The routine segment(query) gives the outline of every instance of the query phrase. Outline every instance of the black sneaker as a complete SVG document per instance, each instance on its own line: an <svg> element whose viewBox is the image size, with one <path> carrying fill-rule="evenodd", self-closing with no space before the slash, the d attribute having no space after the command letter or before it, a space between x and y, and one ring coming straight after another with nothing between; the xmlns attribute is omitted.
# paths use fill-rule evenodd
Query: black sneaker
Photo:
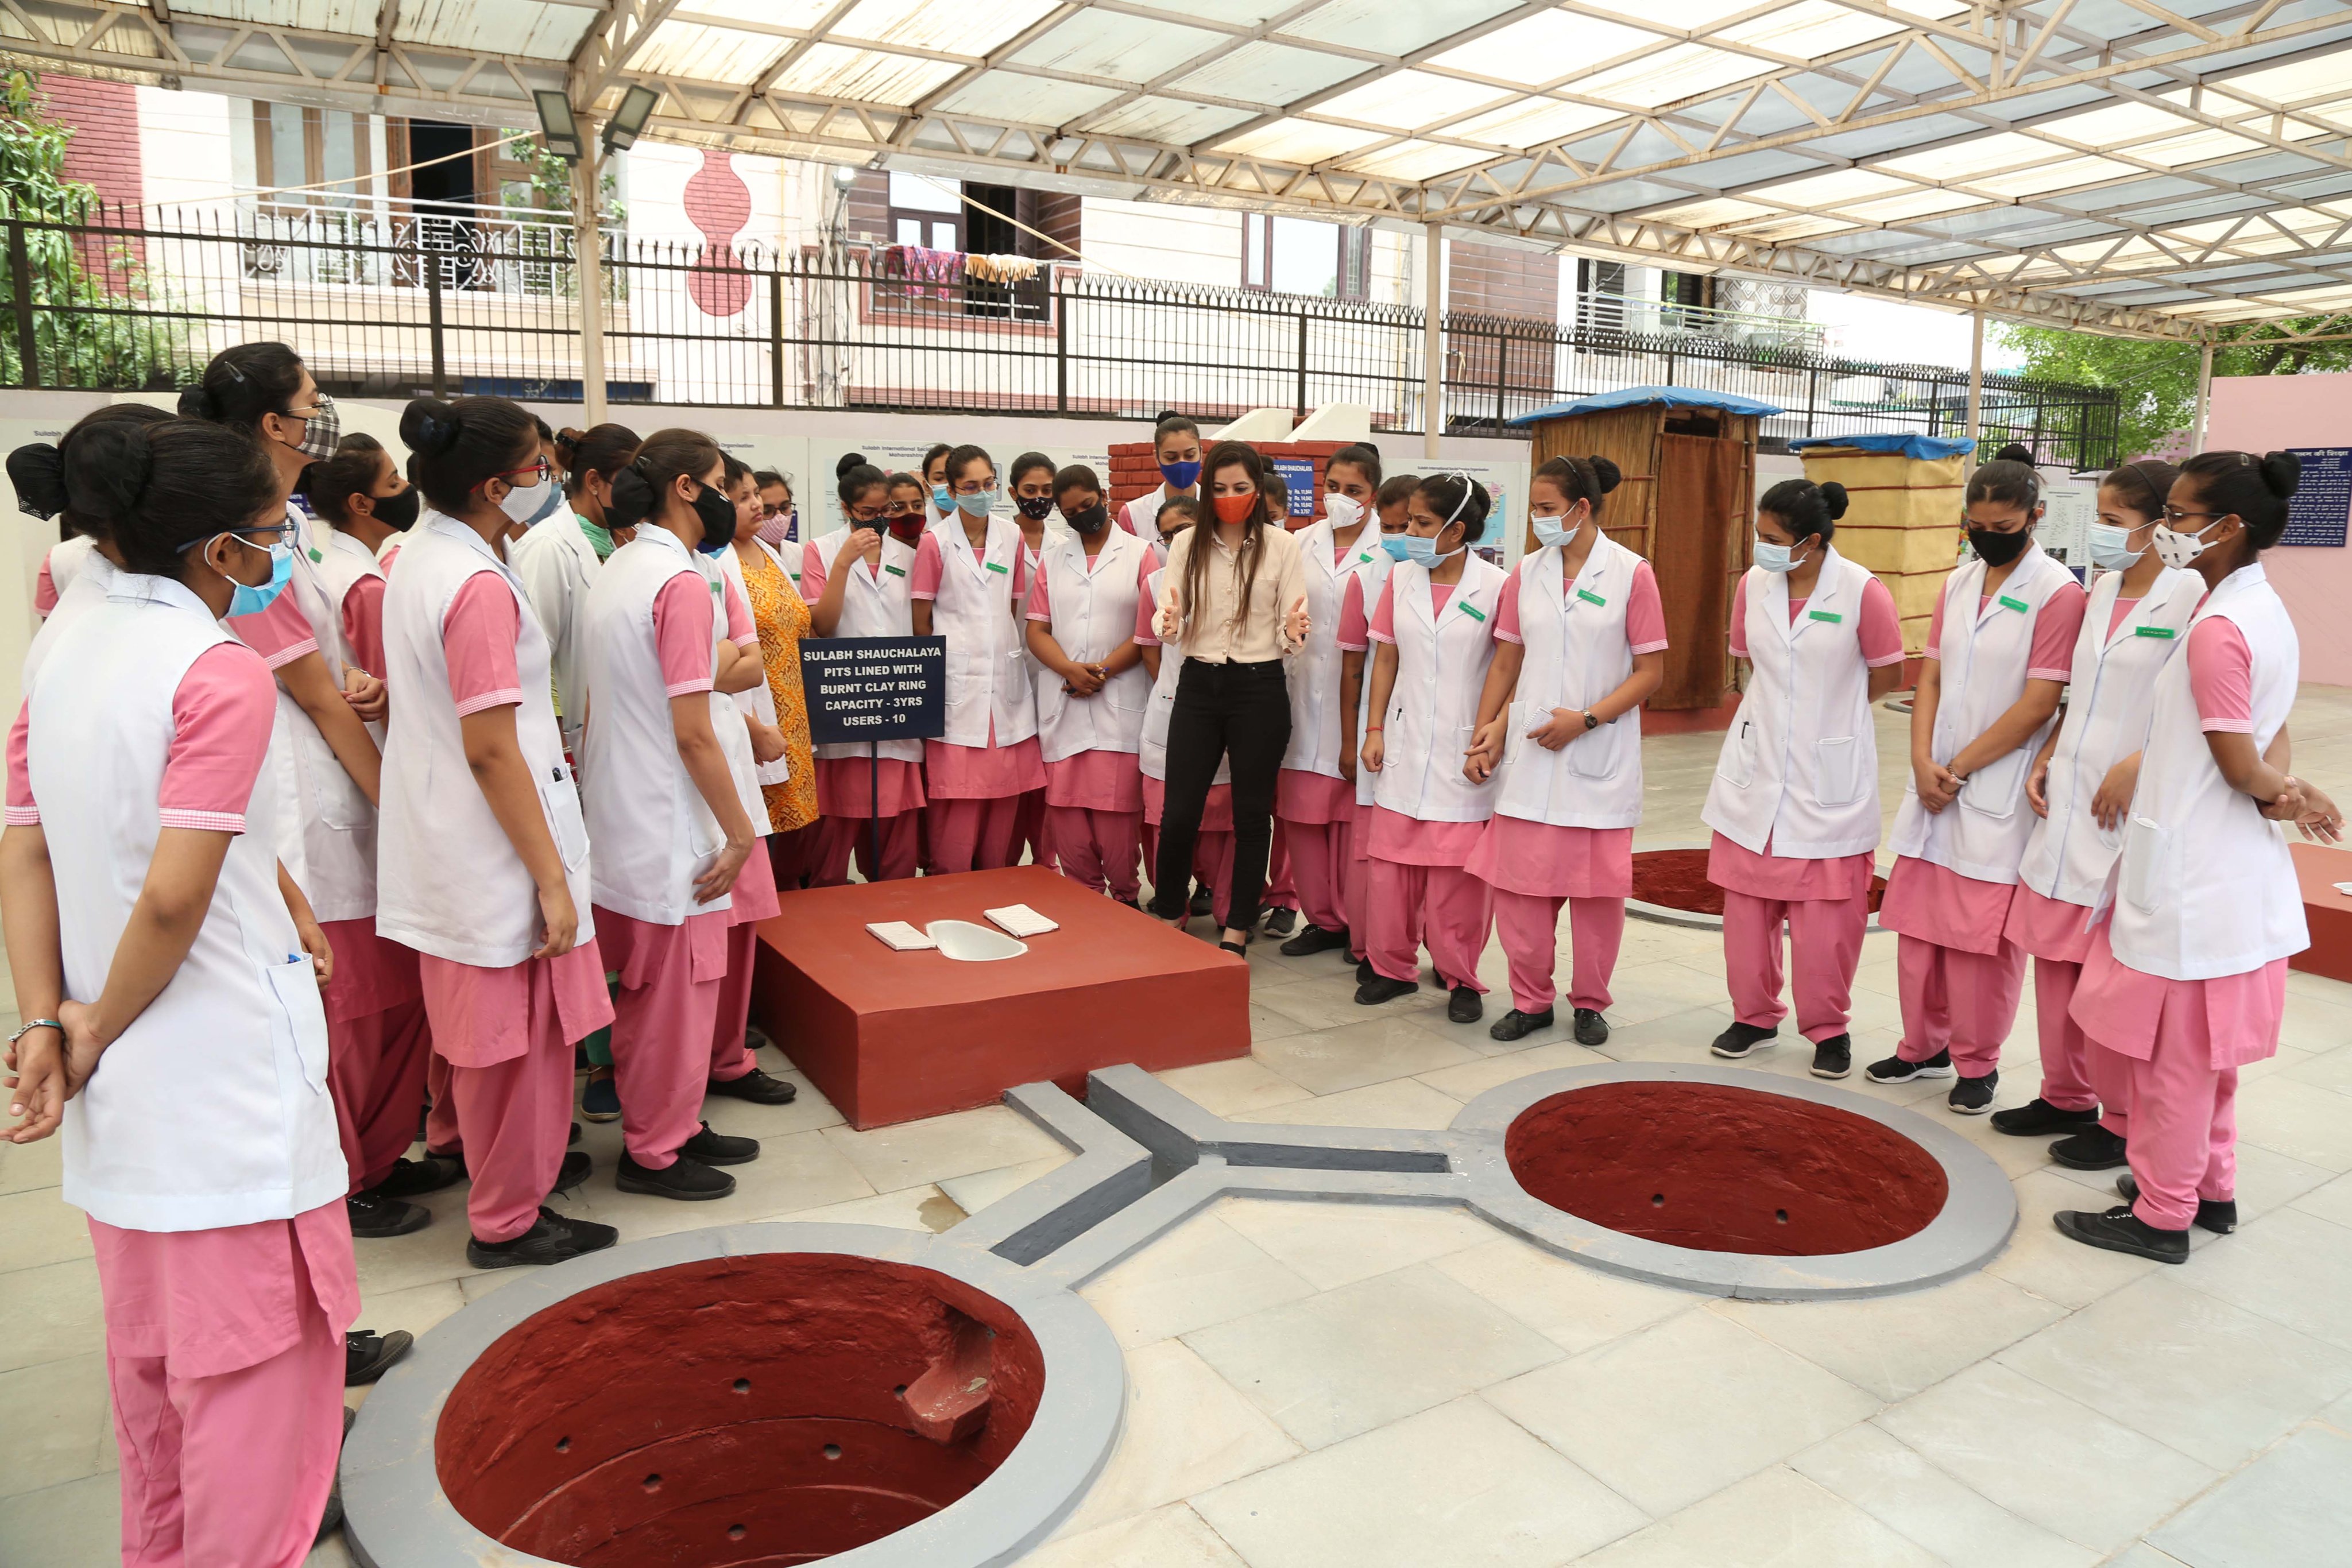
<svg viewBox="0 0 2352 1568"><path fill-rule="evenodd" d="M776 1078L756 1067L737 1079L725 1081L710 1080L706 1086L708 1094L731 1097L763 1105L779 1106L793 1103L797 1093L796 1084Z"/></svg>
<svg viewBox="0 0 2352 1568"><path fill-rule="evenodd" d="M687 1201L705 1201L726 1197L736 1189L735 1178L682 1153L667 1167L655 1170L640 1165L624 1152L616 1171L615 1185L621 1191Z"/></svg>
<svg viewBox="0 0 2352 1568"><path fill-rule="evenodd" d="M341 1526L345 1512L340 1488L340 1467L339 1463L314 1540L314 1544L320 1542ZM342 1440L346 1442L357 1413L346 1406L341 1416Z"/></svg>
<svg viewBox="0 0 2352 1568"><path fill-rule="evenodd" d="M1851 1041L1849 1034L1842 1033L1815 1042L1813 1057L1810 1071L1814 1077L1835 1080L1847 1078L1852 1072Z"/></svg>
<svg viewBox="0 0 2352 1568"><path fill-rule="evenodd" d="M463 1160L451 1156L427 1154L422 1160L398 1159L387 1177L366 1191L385 1198L403 1198L439 1191L467 1178L467 1171Z"/></svg>
<svg viewBox="0 0 2352 1568"><path fill-rule="evenodd" d="M1481 993L1466 985L1452 988L1447 1010L1448 1020L1456 1023L1475 1023L1483 1016L1483 998Z"/></svg>
<svg viewBox="0 0 2352 1568"><path fill-rule="evenodd" d="M1990 1110L1998 1086L1999 1071L1995 1070L1979 1077L1959 1076L1948 1097L1948 1107L1956 1113L1969 1115L1983 1115Z"/></svg>
<svg viewBox="0 0 2352 1568"><path fill-rule="evenodd" d="M513 1267L551 1265L610 1248L619 1239L616 1228L592 1221L561 1217L542 1206L531 1228L509 1241L493 1243L469 1237L467 1251L468 1264L478 1270Z"/></svg>
<svg viewBox="0 0 2352 1568"><path fill-rule="evenodd" d="M1992 1113L1990 1124L1997 1132L2012 1136L2042 1136L2077 1131L2098 1124L2100 1113L2096 1107L2082 1110L2068 1110L2055 1106L2039 1095L2025 1104Z"/></svg>
<svg viewBox="0 0 2352 1568"><path fill-rule="evenodd" d="M580 1142L583 1135L583 1129L579 1122L575 1121L570 1124L567 1140L567 1147L575 1145Z"/></svg>
<svg viewBox="0 0 2352 1568"><path fill-rule="evenodd" d="M1332 950L1343 950L1349 946L1351 938L1345 929L1332 930L1309 923L1282 945L1279 950L1282 955L1291 956L1304 956Z"/></svg>
<svg viewBox="0 0 2352 1568"><path fill-rule="evenodd" d="M1213 894L1212 889L1206 885L1196 883L1187 906L1189 915L1193 916L1205 915L1213 912Z"/></svg>
<svg viewBox="0 0 2352 1568"><path fill-rule="evenodd" d="M1368 983L1376 977L1377 972L1368 957L1358 961L1355 973L1356 978L1360 985Z"/></svg>
<svg viewBox="0 0 2352 1568"><path fill-rule="evenodd" d="M604 1124L622 1119L623 1112L617 1092L616 1078L608 1071L601 1076L591 1075L583 1084L580 1104L581 1114L589 1121Z"/></svg>
<svg viewBox="0 0 2352 1568"><path fill-rule="evenodd" d="M382 1197L372 1189L347 1196L346 1208L354 1239L385 1239L408 1234L425 1228L431 1221L431 1214L421 1207Z"/></svg>
<svg viewBox="0 0 2352 1568"><path fill-rule="evenodd" d="M2238 1212L2234 1199L2209 1200L2200 1198L2194 1224L2214 1234L2226 1235L2232 1233L2238 1226ZM2138 1193L2136 1179L2129 1173L2118 1177L2116 1185L2117 1193L2128 1203L2136 1202Z"/></svg>
<svg viewBox="0 0 2352 1568"><path fill-rule="evenodd" d="M1264 922L1264 929L1269 936L1288 936L1297 929L1298 923L1298 912L1288 908L1276 906L1270 910Z"/></svg>
<svg viewBox="0 0 2352 1568"><path fill-rule="evenodd" d="M774 1042L765 1030L756 1024L746 1024L745 1041L748 1050L754 1051L773 1048Z"/></svg>
<svg viewBox="0 0 2352 1568"><path fill-rule="evenodd" d="M1537 1030L1552 1026L1555 1020L1554 1009L1548 1008L1538 1012L1530 1014L1516 1009L1509 1010L1489 1030L1490 1038L1499 1041L1516 1041Z"/></svg>
<svg viewBox="0 0 2352 1568"><path fill-rule="evenodd" d="M363 1331L346 1333L346 1387L373 1384L406 1353L415 1341L412 1333L397 1330L385 1333Z"/></svg>
<svg viewBox="0 0 2352 1568"><path fill-rule="evenodd" d="M2176 1265L2187 1262L2189 1251L2188 1231L2157 1229L2139 1219L2127 1203L2098 1214L2086 1211L2061 1211L2053 1217L2056 1228L2069 1238L2091 1246Z"/></svg>
<svg viewBox="0 0 2352 1568"><path fill-rule="evenodd" d="M698 1133L682 1146L680 1153L706 1165L721 1166L747 1164L760 1157L761 1145L757 1139L717 1134L705 1122Z"/></svg>
<svg viewBox="0 0 2352 1568"><path fill-rule="evenodd" d="M1711 1052L1717 1057L1732 1060L1745 1059L1759 1046L1777 1039L1777 1030L1759 1027L1735 1021L1717 1037L1710 1046Z"/></svg>
<svg viewBox="0 0 2352 1568"><path fill-rule="evenodd" d="M551 1196L571 1192L585 1183L593 1170L593 1161L585 1152L572 1151L564 1155L560 1165L556 1180L551 1190Z"/></svg>
<svg viewBox="0 0 2352 1568"><path fill-rule="evenodd" d="M2127 1165L2126 1141L2104 1126L2092 1126L2051 1145L2048 1152L2053 1161L2073 1169L2094 1171L2118 1168Z"/></svg>
<svg viewBox="0 0 2352 1568"><path fill-rule="evenodd" d="M1606 1043L1610 1036L1610 1027L1599 1010L1588 1009L1575 1009L1573 1014L1572 1035L1577 1043L1589 1047L1597 1047Z"/></svg>
<svg viewBox="0 0 2352 1568"><path fill-rule="evenodd" d="M1359 1005L1374 1006L1419 990L1418 980L1397 980L1375 973L1360 984L1353 998Z"/></svg>
<svg viewBox="0 0 2352 1568"><path fill-rule="evenodd" d="M1916 1061L1907 1061L1896 1055L1874 1062L1864 1071L1870 1082L1885 1085L1906 1083L1917 1079L1939 1079L1958 1076L1948 1051L1939 1051L1934 1057Z"/></svg>

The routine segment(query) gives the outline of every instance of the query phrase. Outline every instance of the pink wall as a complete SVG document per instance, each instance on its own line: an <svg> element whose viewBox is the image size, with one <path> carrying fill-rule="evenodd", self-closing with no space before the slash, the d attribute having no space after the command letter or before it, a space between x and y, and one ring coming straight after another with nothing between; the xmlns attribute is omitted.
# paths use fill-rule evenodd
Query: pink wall
<svg viewBox="0 0 2352 1568"><path fill-rule="evenodd" d="M2264 451L2288 447L2352 446L2352 373L2216 378L2205 445L2210 450ZM2301 643L2304 681L2352 686L2352 618L2345 611L2352 601L2352 545L2345 548L2278 548L2264 554L2268 575L2294 620Z"/></svg>

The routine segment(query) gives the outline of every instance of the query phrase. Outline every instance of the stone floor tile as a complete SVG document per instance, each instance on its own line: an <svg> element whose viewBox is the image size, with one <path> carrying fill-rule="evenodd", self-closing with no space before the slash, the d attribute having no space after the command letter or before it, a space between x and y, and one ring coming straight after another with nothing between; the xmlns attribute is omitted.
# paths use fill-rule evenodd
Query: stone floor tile
<svg viewBox="0 0 2352 1568"><path fill-rule="evenodd" d="M620 1227L625 1240L640 1239L711 1226L768 1220L814 1208L872 1197L874 1190L827 1131L808 1131L761 1140L759 1159L726 1169L738 1185L728 1197L704 1202L684 1202L646 1194L622 1193L614 1185L611 1167L603 1163L580 1193L589 1218Z"/></svg>
<svg viewBox="0 0 2352 1568"><path fill-rule="evenodd" d="M1513 1237L1500 1236L1486 1244L1433 1260L1432 1266L1486 1298L1570 1353L1579 1353L1678 1313L1699 1309L1706 1298L1635 1281L1552 1254Z"/></svg>
<svg viewBox="0 0 2352 1568"><path fill-rule="evenodd" d="M2052 1215L2061 1210L2098 1210L2111 1206L2115 1199L2101 1200L2097 1194L2047 1170L2016 1178L2013 1184L2020 1211L2017 1227L2005 1249L1987 1265L1987 1271L2067 1308L2079 1308L2164 1264L2089 1247L2067 1238L2053 1228Z"/></svg>
<svg viewBox="0 0 2352 1568"><path fill-rule="evenodd" d="M1302 1031L1307 1027L1296 1019L1266 1007L1254 999L1248 1006L1252 1042L1276 1039Z"/></svg>
<svg viewBox="0 0 2352 1568"><path fill-rule="evenodd" d="M1727 1017L1728 996L1719 967L1712 976L1674 958L1649 963L1619 966L1611 977L1612 1007L1606 1010L1613 1028L1636 1026L1694 1009L1723 1009ZM1723 1027L1719 1024L1706 1036L1709 1039Z"/></svg>
<svg viewBox="0 0 2352 1568"><path fill-rule="evenodd" d="M1538 1042L1524 1049L1420 1074L1420 1082L1461 1102L1467 1102L1494 1088L1538 1072L1571 1068L1610 1065L1611 1059L1564 1038L1546 1040L1539 1035L1528 1038ZM1567 1027L1564 1010L1561 1023L1541 1034L1564 1033Z"/></svg>
<svg viewBox="0 0 2352 1568"><path fill-rule="evenodd" d="M1072 1157L1066 1150L1052 1156L962 1176L945 1178L936 1185L967 1214L974 1214L1064 1165Z"/></svg>
<svg viewBox="0 0 2352 1568"><path fill-rule="evenodd" d="M1255 1568L1369 1568L1374 1564L1444 1564L1446 1568L1550 1568L1648 1522L1644 1515L1473 1396L1438 1406L1194 1498L1192 1506Z"/></svg>
<svg viewBox="0 0 2352 1568"><path fill-rule="evenodd" d="M1834 1492L1955 1568L2090 1568L2099 1554L2014 1515L1936 1468L1876 1425L1864 1422L1791 1458L1789 1467Z"/></svg>
<svg viewBox="0 0 2352 1568"><path fill-rule="evenodd" d="M1293 1458L1302 1451L1295 1442L1181 1341L1170 1338L1131 1352L1127 1358L1127 1411L1116 1451L1066 1528L1074 1533L1202 1493Z"/></svg>
<svg viewBox="0 0 2352 1568"><path fill-rule="evenodd" d="M1255 1059L1272 1071L1318 1094L1328 1094L1479 1060L1476 1053L1400 1017L1382 1017L1377 1009L1361 1009L1343 1024L1324 1027L1258 1044L1253 1049Z"/></svg>
<svg viewBox="0 0 2352 1568"><path fill-rule="evenodd" d="M1464 1287L1430 1269L1417 1265L1187 1334L1182 1341L1306 1447L1319 1448L1544 1364L1560 1354L1558 1347Z"/></svg>
<svg viewBox="0 0 2352 1568"><path fill-rule="evenodd" d="M2076 1542L2105 1553L2118 1550L2216 1479L2214 1470L2018 1373L1985 1362L1885 1412L1878 1423L1932 1464L2029 1521Z"/></svg>
<svg viewBox="0 0 2352 1568"><path fill-rule="evenodd" d="M2291 1207L2299 1211L2323 1218L2347 1228L2352 1228L2352 1176L2336 1177L2292 1199Z"/></svg>
<svg viewBox="0 0 2352 1568"><path fill-rule="evenodd" d="M1265 1124L1444 1130L1461 1113L1462 1103L1413 1078L1400 1079L1288 1102L1257 1112L1255 1119Z"/></svg>
<svg viewBox="0 0 2352 1568"><path fill-rule="evenodd" d="M56 1186L29 1188L0 1196L0 1238L5 1238L5 1246L0 1246L0 1273L94 1256L85 1212L64 1203Z"/></svg>
<svg viewBox="0 0 2352 1568"><path fill-rule="evenodd" d="M2240 1141L2257 1145L2304 1162L2341 1173L2352 1170L2352 1098L2285 1076L2272 1076L2241 1089L2236 1103Z"/></svg>
<svg viewBox="0 0 2352 1568"><path fill-rule="evenodd" d="M1490 1402L1654 1517L1672 1513L1874 1413L1880 1405L1872 1396L1733 1323L1703 1312L1685 1313L1486 1392ZM1640 1419L1604 1418L1598 1413L1639 1411Z"/></svg>
<svg viewBox="0 0 2352 1568"><path fill-rule="evenodd" d="M1309 1097L1312 1092L1271 1070L1254 1057L1243 1057L1161 1071L1154 1075L1213 1114L1246 1122L1271 1106ZM1304 1032L1295 1028L1286 1033Z"/></svg>
<svg viewBox="0 0 2352 1568"><path fill-rule="evenodd" d="M935 1185L924 1185L805 1210L761 1217L769 1220L870 1225L937 1233L945 1232L969 1216Z"/></svg>
<svg viewBox="0 0 2352 1568"><path fill-rule="evenodd" d="M1579 1568L1936 1568L1937 1559L1844 1499L1787 1469L1776 1465L1580 1561Z"/></svg>
<svg viewBox="0 0 2352 1568"><path fill-rule="evenodd" d="M114 1447L103 1353L50 1361L0 1375L0 1411L8 1413L0 1425L0 1495L42 1490L110 1469Z"/></svg>
<svg viewBox="0 0 2352 1568"><path fill-rule="evenodd" d="M1977 1273L1926 1290L1852 1301L1791 1303L1719 1301L1709 1309L1813 1362L1888 1403L1902 1400L2064 1316L2063 1309L1995 1277Z"/></svg>
<svg viewBox="0 0 2352 1568"><path fill-rule="evenodd" d="M1486 1243L1497 1236L1493 1228L1457 1207L1338 1203L1302 1199L1226 1199L1214 1211L1235 1230L1320 1290L1328 1290L1381 1273Z"/></svg>
<svg viewBox="0 0 2352 1568"><path fill-rule="evenodd" d="M0 1273L0 1373L104 1350L102 1310L94 1259L80 1259Z"/></svg>
<svg viewBox="0 0 2352 1568"><path fill-rule="evenodd" d="M54 1135L28 1145L0 1142L0 1195L58 1187L62 1173L62 1138Z"/></svg>
<svg viewBox="0 0 2352 1568"><path fill-rule="evenodd" d="M2347 1526L2347 1500L2352 1500L2352 1436L2323 1427L2308 1427L2195 1502L2150 1535L2149 1542L2190 1568L2352 1568L2352 1526Z"/></svg>
<svg viewBox="0 0 2352 1568"><path fill-rule="evenodd" d="M37 1490L0 1498L0 1563L37 1568L120 1568L120 1483L117 1472L109 1471Z"/></svg>
<svg viewBox="0 0 2352 1568"><path fill-rule="evenodd" d="M1244 1563L1191 1507L1181 1502L1078 1533L1057 1535L1038 1550L1020 1559L1019 1568L1248 1568Z"/></svg>
<svg viewBox="0 0 2352 1568"><path fill-rule="evenodd" d="M304 1561L303 1568L353 1568L356 1561L348 1549L343 1532L339 1528L314 1546Z"/></svg>
<svg viewBox="0 0 2352 1568"><path fill-rule="evenodd" d="M1422 989L1372 1008L1358 1004L1353 999L1357 985L1350 972L1255 989L1252 1000L1265 1009L1294 1020L1310 1032L1350 1026L1370 1019L1393 1018L1446 1005L1446 993L1434 986L1423 972Z"/></svg>
<svg viewBox="0 0 2352 1568"><path fill-rule="evenodd" d="M2233 1306L2196 1288L2194 1265L2146 1277L1999 1354L1998 1362L2220 1470L2231 1469L2352 1388L2352 1353Z"/></svg>
<svg viewBox="0 0 2352 1568"><path fill-rule="evenodd" d="M885 1193L1065 1153L1060 1144L1011 1108L999 1104L861 1132L845 1125L824 1129L820 1134L845 1156L875 1192Z"/></svg>
<svg viewBox="0 0 2352 1568"><path fill-rule="evenodd" d="M403 1329L419 1337L467 1304L468 1298L458 1281L449 1280L400 1291L365 1296L354 1329L385 1333ZM498 1272L509 1277L525 1273L523 1270L506 1270Z"/></svg>
<svg viewBox="0 0 2352 1568"><path fill-rule="evenodd" d="M2340 1054L2352 1040L2352 988L2346 988L2346 994L2337 1001L2289 990L2282 1024L2280 1041L2283 1048L2299 1050L2317 1055L2339 1054L2339 1061L2333 1068L2320 1068L2308 1074L2307 1081L2326 1084L2352 1084L2352 1064L2340 1061Z"/></svg>
<svg viewBox="0 0 2352 1568"><path fill-rule="evenodd" d="M2346 1349L2352 1346L2352 1229L2289 1207L2263 1218L2202 1249L2190 1264L2195 1287L2241 1308Z"/></svg>
<svg viewBox="0 0 2352 1568"><path fill-rule="evenodd" d="M795 1084L798 1092L792 1103L780 1106L762 1105L723 1095L708 1095L700 1113L715 1131L732 1136L749 1136L765 1140L844 1124L844 1117L803 1073L785 1066L771 1052L760 1054L760 1065L772 1075Z"/></svg>
<svg viewBox="0 0 2352 1568"><path fill-rule="evenodd" d="M1229 1226L1218 1212L1198 1214L1087 1285L1080 1292L1105 1319L1123 1346L1132 1349L1314 1294L1314 1287Z"/></svg>
<svg viewBox="0 0 2352 1568"><path fill-rule="evenodd" d="M2297 1063L2285 1070L2284 1077L2343 1094L2352 1094L2352 1045L2342 1045L2334 1049L2309 1052ZM2352 1041L2352 1014L2347 1014L2344 1039ZM2325 1009L2334 1014L2338 1009Z"/></svg>

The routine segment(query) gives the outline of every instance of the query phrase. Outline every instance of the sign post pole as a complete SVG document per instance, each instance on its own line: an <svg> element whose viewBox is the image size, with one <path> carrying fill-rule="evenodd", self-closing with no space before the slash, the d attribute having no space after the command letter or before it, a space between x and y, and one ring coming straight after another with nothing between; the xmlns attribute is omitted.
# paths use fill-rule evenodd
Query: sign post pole
<svg viewBox="0 0 2352 1568"><path fill-rule="evenodd" d="M879 874L878 784L878 741L869 742L869 776L870 796L869 817L869 850L868 865L877 879Z"/></svg>

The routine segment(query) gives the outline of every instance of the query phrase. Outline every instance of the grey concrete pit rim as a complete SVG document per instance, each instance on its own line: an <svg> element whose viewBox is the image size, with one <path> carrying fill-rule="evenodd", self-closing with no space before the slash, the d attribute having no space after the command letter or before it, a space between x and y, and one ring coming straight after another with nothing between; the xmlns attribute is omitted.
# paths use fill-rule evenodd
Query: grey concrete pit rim
<svg viewBox="0 0 2352 1568"><path fill-rule="evenodd" d="M446 1568L457 1563L497 1563L508 1568L562 1568L548 1560L502 1546L458 1514L441 1489L434 1452L435 1431L451 1389L483 1352L511 1328L583 1291L633 1275L724 1257L782 1253L840 1254L931 1270L994 1298L1018 1315L1035 1337L1045 1360L1045 1385L1029 1429L995 1472L965 1497L913 1525L826 1560L846 1568L1003 1568L1035 1548L1083 1500L1116 1446L1124 1408L1126 1368L1115 1337L1099 1315L1076 1294L988 1251L923 1233L872 1226L784 1221L721 1226L631 1242L532 1273L467 1306L420 1337L414 1350L372 1390L344 1446L341 1468L347 1546L363 1568Z"/></svg>
<svg viewBox="0 0 2352 1568"><path fill-rule="evenodd" d="M1876 1295L1921 1289L1972 1272L2001 1251L2018 1218L2014 1188L1991 1157L1955 1132L1909 1109L1813 1081L1742 1069L1681 1063L1633 1063L1552 1070L1507 1082L1470 1102L1451 1124L1468 1147L1461 1159L1470 1184L1470 1207L1492 1223L1531 1242L1610 1272L1650 1282L1716 1294L1763 1300L1818 1300ZM1945 1206L1926 1228L1897 1242L1856 1252L1793 1258L1679 1248L1631 1236L1542 1203L1521 1187L1503 1153L1507 1130L1521 1113L1543 1100L1580 1088L1627 1082L1678 1082L1727 1086L1803 1101L1867 1118L1919 1145L1942 1166L1948 1186Z"/></svg>
<svg viewBox="0 0 2352 1568"><path fill-rule="evenodd" d="M1655 924L1720 932L1724 925L1723 916L1654 904L1629 896L1623 904L1629 916ZM1674 843L1637 844L1633 852L1635 857L1644 853L1709 850L1709 843L1682 841ZM1881 926L1875 911L1865 920L1864 936L1875 935L1888 928ZM1878 867L1874 860L1874 873L1885 877L1890 868Z"/></svg>

